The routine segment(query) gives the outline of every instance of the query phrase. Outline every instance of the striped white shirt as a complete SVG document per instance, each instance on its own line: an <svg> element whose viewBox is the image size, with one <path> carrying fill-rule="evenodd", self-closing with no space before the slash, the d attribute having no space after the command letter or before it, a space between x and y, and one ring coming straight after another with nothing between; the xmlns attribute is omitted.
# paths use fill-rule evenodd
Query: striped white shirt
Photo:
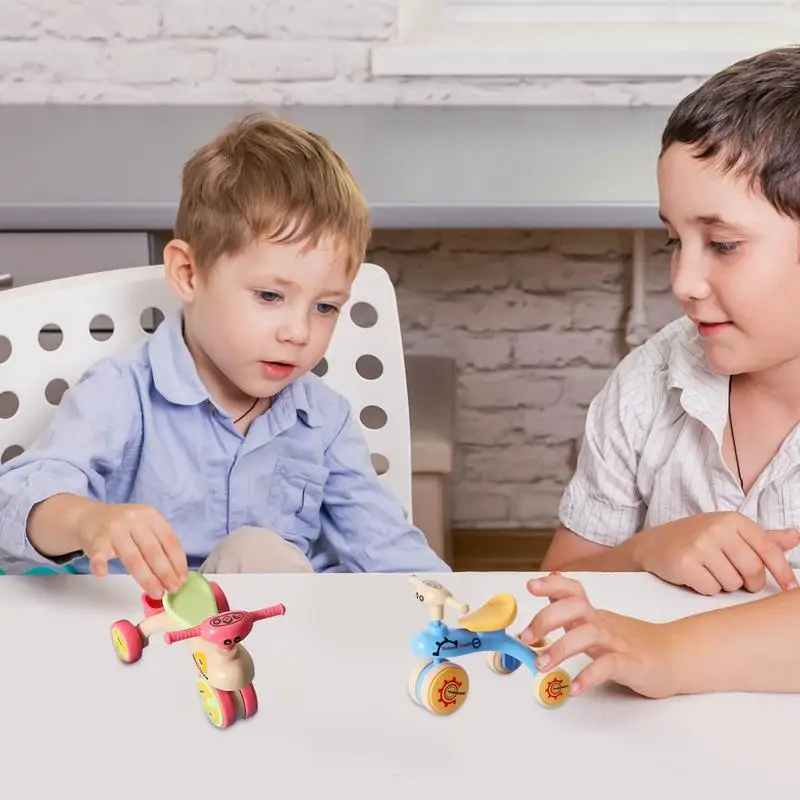
<svg viewBox="0 0 800 800"><path fill-rule="evenodd" d="M622 360L589 407L577 468L559 505L559 519L564 526L587 539L608 546L618 545L640 530L704 512L737 510L766 530L800 526L800 428L795 429L784 441L781 448L745 497L737 479L724 462L721 448L728 415L728 376L713 372L708 366L694 325L686 316L673 321ZM800 566L800 548L796 548L791 555L792 566Z"/></svg>

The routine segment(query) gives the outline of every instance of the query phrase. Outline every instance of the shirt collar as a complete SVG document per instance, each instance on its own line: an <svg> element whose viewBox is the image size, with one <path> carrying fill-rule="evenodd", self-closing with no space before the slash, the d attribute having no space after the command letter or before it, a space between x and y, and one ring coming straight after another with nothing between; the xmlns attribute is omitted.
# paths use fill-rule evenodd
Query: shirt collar
<svg viewBox="0 0 800 800"><path fill-rule="evenodd" d="M198 405L204 402L213 402L197 371L195 363L183 337L182 324L182 313L178 311L165 318L149 339L149 355L155 388L168 402L186 406ZM308 427L319 427L323 421L321 413L314 407L309 389L310 376L304 376L290 384L273 400L273 410L288 423L299 416Z"/></svg>
<svg viewBox="0 0 800 800"><path fill-rule="evenodd" d="M152 336L149 343L149 355L155 388L165 399L174 404L188 406L197 405L210 399L209 393L199 377L196 366L183 337L182 326L182 313L178 311L164 319Z"/></svg>
<svg viewBox="0 0 800 800"><path fill-rule="evenodd" d="M729 376L713 371L708 364L700 337L694 325L687 316L679 321L684 327L684 335L676 338L668 359L668 371L669 387L681 391L680 403L686 412L706 425L706 426L721 443L728 416L728 398Z"/></svg>
<svg viewBox="0 0 800 800"><path fill-rule="evenodd" d="M277 399L284 397L291 402L294 411L302 420L305 424L312 428L319 428L323 423L323 416L313 403L310 388L313 380L320 380L313 376L304 376L290 383Z"/></svg>

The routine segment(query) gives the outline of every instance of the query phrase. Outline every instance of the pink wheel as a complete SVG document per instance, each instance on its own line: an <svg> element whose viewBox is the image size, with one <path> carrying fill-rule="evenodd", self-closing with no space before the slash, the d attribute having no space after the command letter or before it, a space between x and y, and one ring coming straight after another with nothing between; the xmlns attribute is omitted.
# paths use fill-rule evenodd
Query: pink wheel
<svg viewBox="0 0 800 800"><path fill-rule="evenodd" d="M143 640L140 632L137 627L127 620L119 620L112 625L111 630L112 643L119 659L124 663L133 663L137 661L141 658L143 650Z"/></svg>
<svg viewBox="0 0 800 800"><path fill-rule="evenodd" d="M253 684L251 683L239 691L242 703L244 717L245 719L253 717L256 713L258 709L258 701L256 692Z"/></svg>
<svg viewBox="0 0 800 800"><path fill-rule="evenodd" d="M230 606L224 593L220 586L215 582L209 582L211 586L217 606L218 612L222 613L230 610Z"/></svg>
<svg viewBox="0 0 800 800"><path fill-rule="evenodd" d="M218 728L227 728L234 724L237 718L237 709L233 693L218 689L210 684L204 677L198 677L196 685L205 713L211 724Z"/></svg>

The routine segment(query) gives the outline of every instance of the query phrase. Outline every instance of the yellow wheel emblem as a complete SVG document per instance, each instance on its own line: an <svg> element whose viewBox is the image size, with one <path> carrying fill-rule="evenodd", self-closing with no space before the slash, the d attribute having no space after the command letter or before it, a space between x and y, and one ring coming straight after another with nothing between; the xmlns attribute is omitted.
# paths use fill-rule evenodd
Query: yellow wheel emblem
<svg viewBox="0 0 800 800"><path fill-rule="evenodd" d="M560 705L565 702L569 694L571 683L571 679L568 673L562 669L557 669L543 675L538 687L539 700L546 706L554 707Z"/></svg>
<svg viewBox="0 0 800 800"><path fill-rule="evenodd" d="M423 695L425 706L437 714L450 714L459 708L465 700L469 690L469 681L466 671L460 666L449 662L445 662L431 668L423 689L427 696Z"/></svg>
<svg viewBox="0 0 800 800"><path fill-rule="evenodd" d="M223 714L213 688L203 679L198 679L197 683L197 687L204 710L210 721L215 727L219 727L222 723Z"/></svg>
<svg viewBox="0 0 800 800"><path fill-rule="evenodd" d="M112 637L113 645L118 656L122 660L127 661L129 656L128 648L126 643L118 628L115 627L112 632Z"/></svg>
<svg viewBox="0 0 800 800"><path fill-rule="evenodd" d="M198 651L193 654L194 661L199 671L204 678L208 678L207 662L205 654L200 651Z"/></svg>

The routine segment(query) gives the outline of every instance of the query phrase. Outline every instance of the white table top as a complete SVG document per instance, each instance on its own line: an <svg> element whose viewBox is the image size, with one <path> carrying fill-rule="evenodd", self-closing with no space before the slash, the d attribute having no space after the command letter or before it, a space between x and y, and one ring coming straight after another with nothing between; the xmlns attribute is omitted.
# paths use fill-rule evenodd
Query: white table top
<svg viewBox="0 0 800 800"><path fill-rule="evenodd" d="M609 791L616 798L754 798L797 785L799 696L719 695L650 701L609 686L547 710L533 698L531 677L524 668L505 678L490 673L480 653L459 660L470 674L470 696L455 714L439 718L415 705L407 694L411 639L427 622L426 608L414 599L414 589L403 575L235 575L219 579L232 608L252 609L283 602L287 615L257 623L245 644L255 659L259 714L226 730L215 730L205 719L195 692L196 670L186 645L167 646L156 634L139 664L119 664L108 637L111 623L120 616L139 622L139 592L128 577L2 577L0 583L3 703L0 788L7 797L55 797L73 789L81 798L186 797L235 797L318 798L332 795L384 800L444 794L480 797L539 795L554 798L581 798ZM750 598L746 594L709 599L663 584L648 575L583 575L595 604L657 621ZM519 601L518 630L543 602L526 594L524 573L456 573L443 581L458 599L476 608L496 592L513 592ZM756 641L752 652L741 654L758 670Z"/></svg>

